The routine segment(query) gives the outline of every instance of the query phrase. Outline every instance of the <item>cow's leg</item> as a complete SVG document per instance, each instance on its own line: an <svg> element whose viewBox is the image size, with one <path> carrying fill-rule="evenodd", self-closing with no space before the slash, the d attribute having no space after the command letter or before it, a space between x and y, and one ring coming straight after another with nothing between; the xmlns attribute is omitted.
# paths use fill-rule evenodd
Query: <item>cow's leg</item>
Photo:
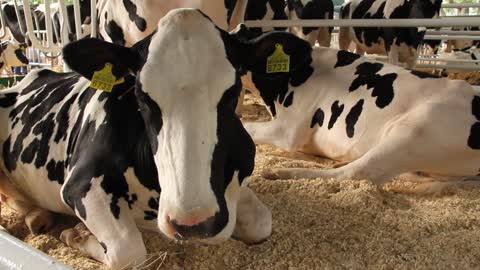
<svg viewBox="0 0 480 270"><path fill-rule="evenodd" d="M350 31L349 27L340 27L338 38L339 46L340 49L345 50L349 50L349 47L352 40L351 41L350 35Z"/></svg>
<svg viewBox="0 0 480 270"><path fill-rule="evenodd" d="M239 116L239 118L242 114L242 111L244 99L245 94L246 90L244 89L243 88L240 92L240 93L237 104L235 112L236 112L237 116Z"/></svg>
<svg viewBox="0 0 480 270"><path fill-rule="evenodd" d="M267 179L313 179L317 178L328 179L337 179L341 180L346 179L358 180L367 179L380 186L395 176L406 172L419 171L426 167L430 167L443 158L441 157L433 156L429 150L431 146L429 136L417 136L426 132L421 127L406 133L404 129L402 130L403 124L398 124L396 128L392 128L386 136L374 147L360 158L344 166L338 168L322 170L323 169L305 169L301 168L283 169L272 169L263 171L263 177Z"/></svg>
<svg viewBox="0 0 480 270"><path fill-rule="evenodd" d="M355 45L355 53L361 55L362 55L366 52L365 51L360 45L356 44Z"/></svg>
<svg viewBox="0 0 480 270"><path fill-rule="evenodd" d="M298 128L284 123L281 118L277 118L268 122L247 122L243 125L256 144L269 144L278 147L287 151L295 151L305 144L313 129L303 128Z"/></svg>
<svg viewBox="0 0 480 270"><path fill-rule="evenodd" d="M271 235L272 228L272 216L270 211L265 204L262 203L251 189L247 187L243 187L242 186L237 208L237 219L234 231L232 236L246 243L252 244L261 242Z"/></svg>
<svg viewBox="0 0 480 270"><path fill-rule="evenodd" d="M388 60L390 64L398 65L399 61L399 48L396 44L392 44L389 49L388 52Z"/></svg>
<svg viewBox="0 0 480 270"><path fill-rule="evenodd" d="M146 249L140 232L130 214L128 206L122 198L113 205L112 199L112 195L106 193L100 184L100 181L95 179L87 190L84 196L79 195L78 191L82 189L81 185L76 185L77 187L70 186L68 180L63 191L63 197L71 198L71 202L77 206L76 211L77 215L83 222L88 230L91 234L85 232L85 228L81 227L74 228L73 230L67 230L62 233L61 239L71 247L78 249L87 255L98 260L114 269L120 269L136 261L143 261L146 256ZM76 180L81 183L78 179L71 179L70 181Z"/></svg>
<svg viewBox="0 0 480 270"><path fill-rule="evenodd" d="M326 47L330 47L331 39L331 32L330 32L328 27L322 27L318 29L317 41L320 46Z"/></svg>

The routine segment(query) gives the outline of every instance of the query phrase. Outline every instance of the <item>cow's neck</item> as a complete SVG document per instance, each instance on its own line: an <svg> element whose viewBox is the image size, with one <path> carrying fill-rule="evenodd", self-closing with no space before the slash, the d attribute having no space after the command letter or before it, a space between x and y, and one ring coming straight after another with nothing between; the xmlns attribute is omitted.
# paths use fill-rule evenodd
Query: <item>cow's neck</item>
<svg viewBox="0 0 480 270"><path fill-rule="evenodd" d="M260 90L260 95L267 106L267 108L272 116L275 117L277 113L277 110L275 106L275 102L285 107L289 107L292 104L294 95L292 88L299 86L307 81L313 73L313 69L311 66L311 58L308 58L302 63L293 68L289 74L281 74L277 76L267 76L263 74L252 74L252 80L256 88Z"/></svg>

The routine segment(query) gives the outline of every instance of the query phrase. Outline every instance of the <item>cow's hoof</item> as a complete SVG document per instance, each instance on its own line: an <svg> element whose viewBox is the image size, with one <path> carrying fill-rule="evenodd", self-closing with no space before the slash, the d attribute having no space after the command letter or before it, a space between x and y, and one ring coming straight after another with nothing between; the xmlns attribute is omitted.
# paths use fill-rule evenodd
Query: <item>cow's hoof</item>
<svg viewBox="0 0 480 270"><path fill-rule="evenodd" d="M265 204L263 204L249 188L242 188L242 190L238 204L236 225L232 237L248 244L256 244L264 241L271 235L272 229L272 217L271 212Z"/></svg>
<svg viewBox="0 0 480 270"><path fill-rule="evenodd" d="M41 233L43 233L49 230L53 225L53 214L50 212L46 210L42 209L35 209L31 211L25 216L25 222L28 228L32 234L37 235Z"/></svg>
<svg viewBox="0 0 480 270"><path fill-rule="evenodd" d="M261 174L262 177L268 180L274 180L281 179L281 176L278 170L276 169L265 169Z"/></svg>
<svg viewBox="0 0 480 270"><path fill-rule="evenodd" d="M62 232L60 236L60 240L66 244L71 247L76 248L81 245L88 240L89 237L93 235L83 223L79 223L73 228L67 229Z"/></svg>

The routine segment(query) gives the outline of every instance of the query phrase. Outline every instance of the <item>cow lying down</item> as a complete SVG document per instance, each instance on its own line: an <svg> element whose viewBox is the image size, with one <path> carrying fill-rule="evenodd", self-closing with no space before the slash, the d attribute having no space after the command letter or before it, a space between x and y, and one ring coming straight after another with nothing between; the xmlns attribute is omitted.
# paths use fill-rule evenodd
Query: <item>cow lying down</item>
<svg viewBox="0 0 480 270"><path fill-rule="evenodd" d="M276 44L284 41L289 52L303 44L309 48L309 44L286 33L267 34L251 41L244 41L218 28L199 10L181 9L170 12L158 22L158 30L132 47L127 48L94 39L87 39L68 44L64 50L64 59L76 73L58 73L48 70L34 70L16 86L0 93L0 190L3 200L26 215L31 228L40 229L48 227L50 221L37 219L39 212L48 215L49 211L78 216L82 224L61 234L61 239L69 245L116 269L146 256L146 250L139 229L158 231L173 239L218 243L233 236L247 243L255 243L265 239L271 234L271 213L250 189L241 183L253 172L255 145L234 112L241 86L240 71L264 70L264 61ZM91 88L88 79L92 79L92 86L108 90L108 84L115 85L111 93Z"/></svg>
<svg viewBox="0 0 480 270"><path fill-rule="evenodd" d="M273 73L268 76L252 74L252 80L274 118L271 122L245 123L245 127L256 143L270 144L289 151L298 151L330 158L348 164L342 167L331 169L270 169L264 172L264 177L270 179L320 178L349 179L368 179L380 185L398 175L411 172L422 172L428 175L427 179L460 180L476 176L480 168L480 93L465 82L434 77L428 74L412 71L388 64L371 61L364 57L342 50L321 47L308 50L308 43L297 40L302 44L303 52L297 61L291 59L290 72ZM293 52L286 49L287 54Z"/></svg>

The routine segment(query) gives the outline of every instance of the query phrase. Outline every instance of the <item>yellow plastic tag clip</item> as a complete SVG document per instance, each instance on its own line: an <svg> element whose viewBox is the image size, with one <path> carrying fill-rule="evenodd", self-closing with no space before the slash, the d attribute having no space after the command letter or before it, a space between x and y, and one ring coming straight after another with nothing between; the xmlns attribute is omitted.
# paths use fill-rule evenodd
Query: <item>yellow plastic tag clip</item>
<svg viewBox="0 0 480 270"><path fill-rule="evenodd" d="M275 50L272 55L270 55L267 59L266 73L282 73L289 72L290 70L290 55L286 54L283 50L283 46L280 44L275 44Z"/></svg>
<svg viewBox="0 0 480 270"><path fill-rule="evenodd" d="M114 86L116 85L124 82L124 78L122 77L117 80L116 79L112 72L112 64L110 63L106 63L103 69L94 72L93 77L92 76L90 87L108 92L111 92Z"/></svg>

